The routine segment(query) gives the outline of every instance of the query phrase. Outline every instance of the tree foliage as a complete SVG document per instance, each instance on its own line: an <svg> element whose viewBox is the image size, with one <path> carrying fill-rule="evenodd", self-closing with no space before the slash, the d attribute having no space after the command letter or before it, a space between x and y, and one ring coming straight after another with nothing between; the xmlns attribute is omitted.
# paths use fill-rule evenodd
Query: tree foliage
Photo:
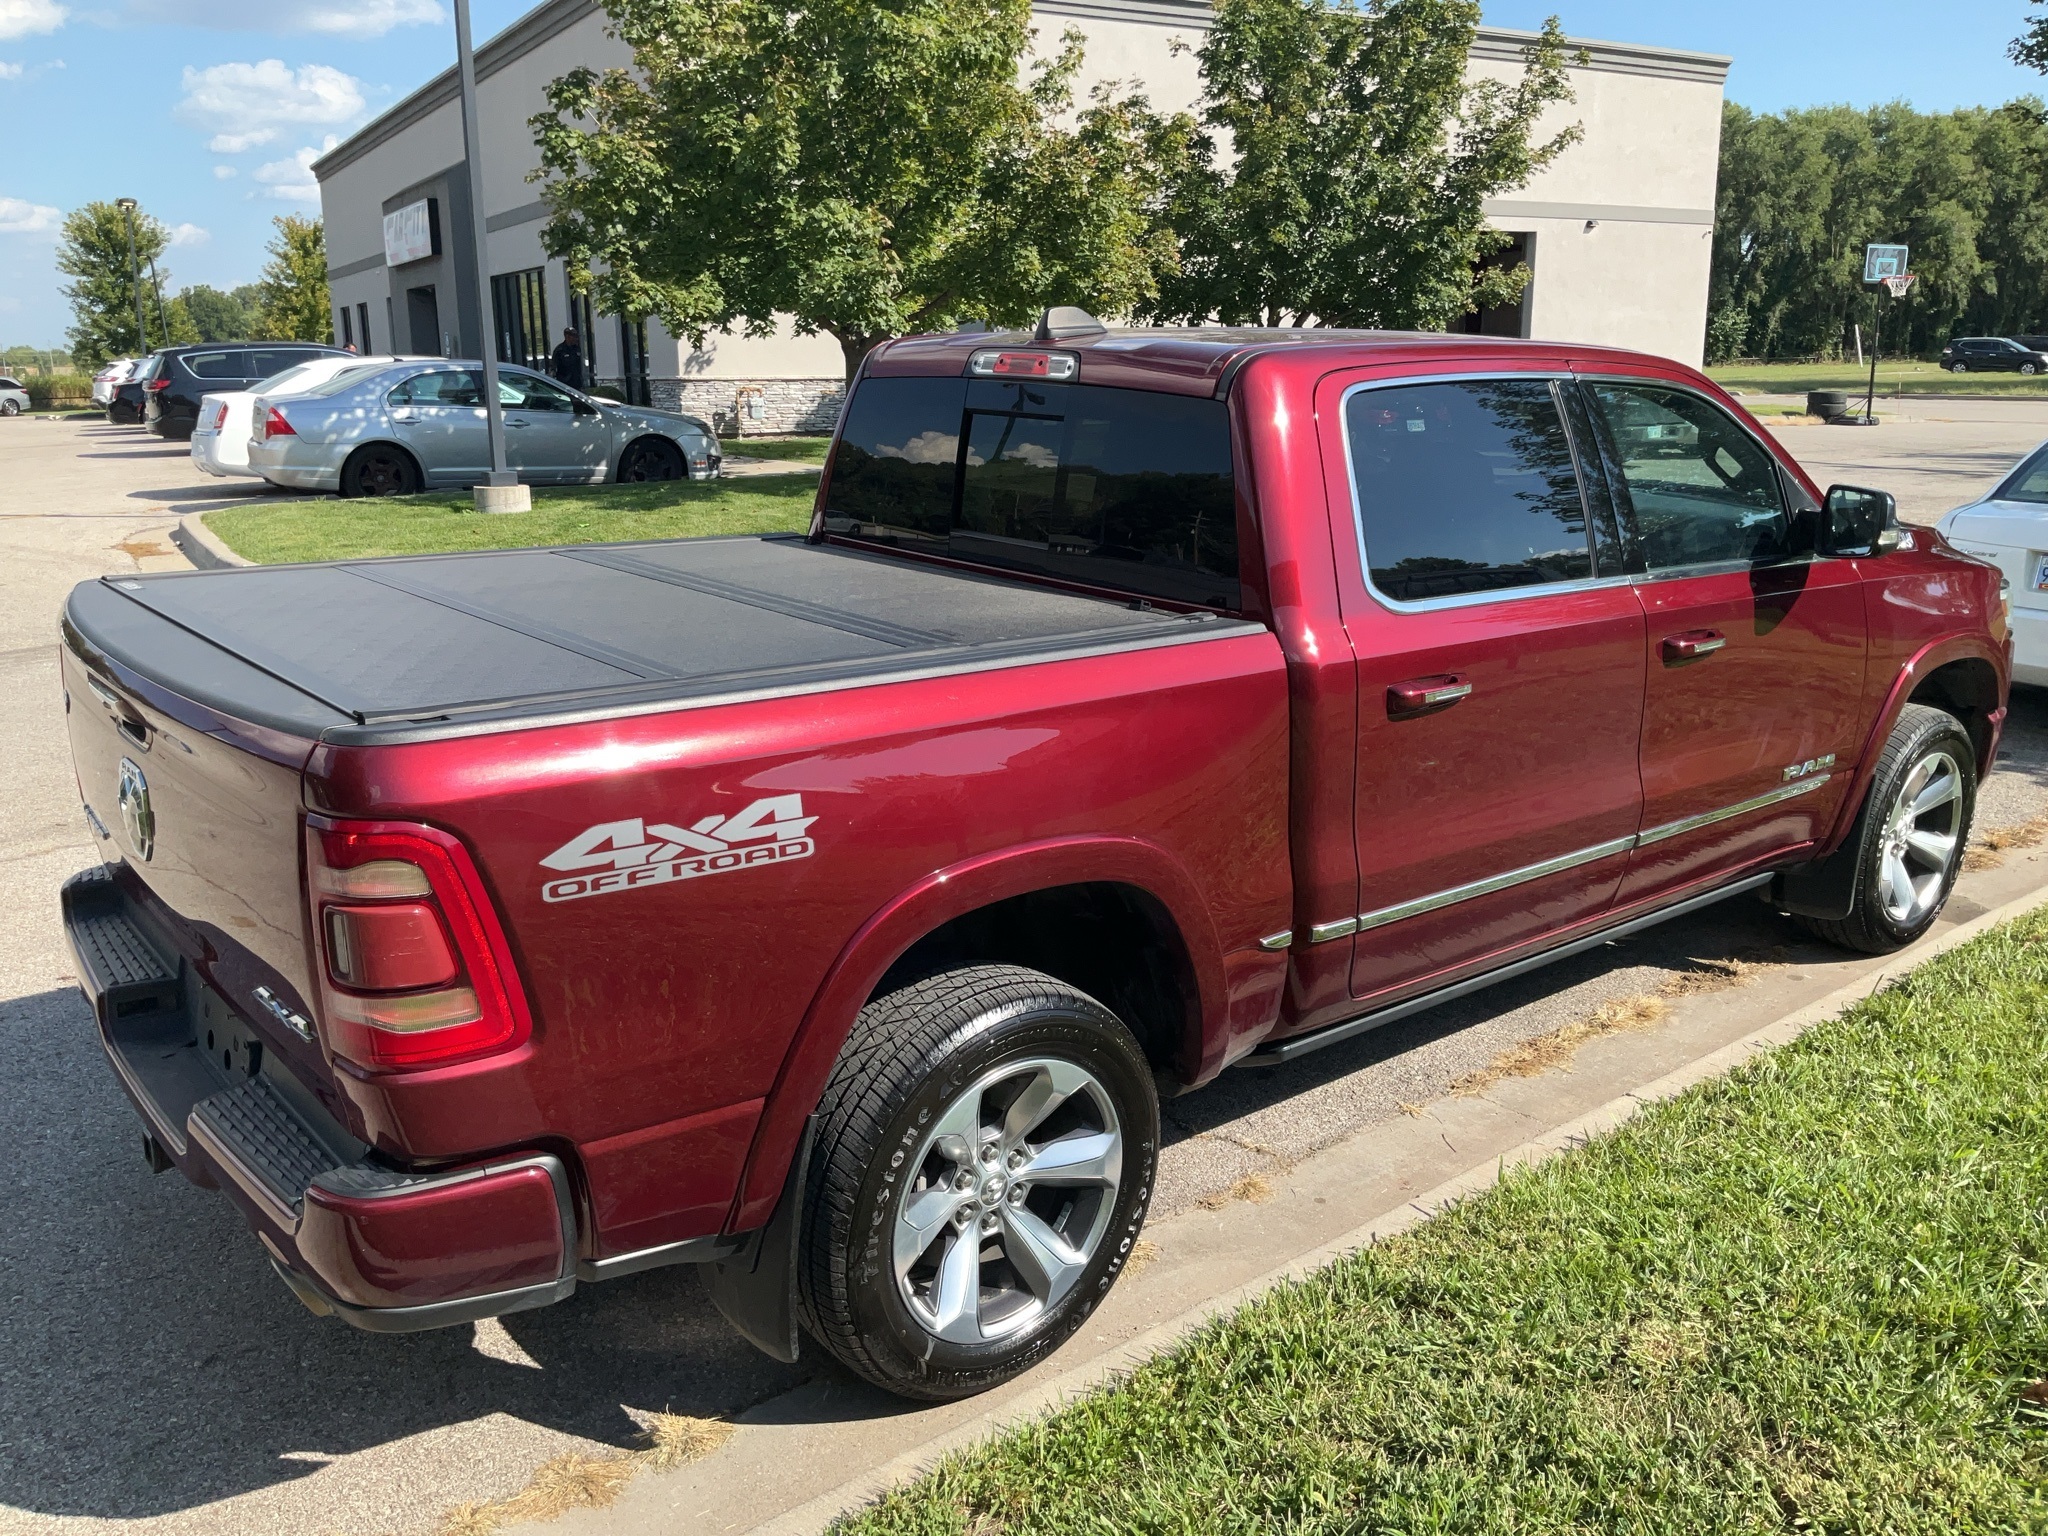
<svg viewBox="0 0 2048 1536"><path fill-rule="evenodd" d="M1221 0L1199 54L1204 84L1201 124L1184 172L1174 179L1164 216L1180 238L1180 266L1164 282L1151 314L1173 320L1441 329L1474 308L1516 302L1530 275L1523 264L1473 275L1481 259L1510 243L1484 223L1484 199L1521 187L1581 135L1576 124L1538 139L1537 122L1551 106L1570 100L1568 61L1555 17L1529 52L1519 79L1467 79L1467 57L1481 16L1477 0L1367 0L1353 8L1311 0Z"/></svg>
<svg viewBox="0 0 2048 1536"><path fill-rule="evenodd" d="M2048 74L2048 15L2031 15L2024 23L2022 34L2009 45L2008 54L2017 63ZM2029 9L2037 10L2048 4L2048 0L2028 0Z"/></svg>
<svg viewBox="0 0 2048 1536"><path fill-rule="evenodd" d="M2048 331L2048 123L2039 100L2025 99L1999 107L1928 115L1896 103L1865 110L1830 106L1761 116L1732 103L1724 107L1707 344L1709 360L1841 356L1859 323L1867 335L1882 305L1886 352L1933 353L1952 335ZM1907 244L1918 282L1908 299L1897 303L1864 287L1863 246L1872 242Z"/></svg>
<svg viewBox="0 0 2048 1536"><path fill-rule="evenodd" d="M268 259L257 284L257 329L262 339L328 342L333 337L323 225L319 219L287 214L273 219L277 233L266 248Z"/></svg>
<svg viewBox="0 0 2048 1536"><path fill-rule="evenodd" d="M182 290L178 297L188 314L201 342L220 342L246 340L255 336L258 328L256 317L242 296L246 289L225 292L207 285L193 285Z"/></svg>
<svg viewBox="0 0 2048 1536"><path fill-rule="evenodd" d="M74 315L67 337L79 365L94 370L113 357L138 355L146 346L136 327L136 287L133 274L140 268L149 345L164 345L163 331L149 279L150 264L168 249L170 232L161 221L138 209L134 215L135 265L131 265L128 216L112 202L95 201L74 210L63 221L57 252L57 269L71 279L63 290ZM168 276L159 266L159 278Z"/></svg>
<svg viewBox="0 0 2048 1536"><path fill-rule="evenodd" d="M1125 314L1148 304L1173 260L1173 238L1155 220L1159 181L1184 146L1191 122L1155 116L1142 98L1103 89L1073 110L1081 41L1070 32L1054 56L1024 68L1034 37L1028 0L607 0L611 31L634 49L634 70L575 70L548 88L549 111L533 118L551 214L543 244L589 280L604 309L654 317L700 346L707 332L734 327L764 335L784 313L800 333L833 335L851 372L878 341L973 319L1015 324L1056 302Z"/></svg>

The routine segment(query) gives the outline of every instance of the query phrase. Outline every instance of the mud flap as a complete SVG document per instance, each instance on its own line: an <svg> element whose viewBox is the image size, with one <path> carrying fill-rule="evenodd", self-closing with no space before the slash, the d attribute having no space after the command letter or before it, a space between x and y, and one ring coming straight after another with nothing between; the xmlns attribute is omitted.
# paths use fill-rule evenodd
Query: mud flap
<svg viewBox="0 0 2048 1536"><path fill-rule="evenodd" d="M750 1235L744 1247L730 1259L708 1265L704 1281L717 1308L743 1337L774 1359L793 1364L799 1357L799 1341L795 1289L804 1184L813 1145L816 1115L807 1120L778 1204L767 1225Z"/></svg>
<svg viewBox="0 0 2048 1536"><path fill-rule="evenodd" d="M1768 900L1782 911L1821 920L1840 921L1849 917L1857 900L1857 878L1869 804L1867 795L1846 838L1836 851L1825 858L1792 868L1779 875L1768 890Z"/></svg>

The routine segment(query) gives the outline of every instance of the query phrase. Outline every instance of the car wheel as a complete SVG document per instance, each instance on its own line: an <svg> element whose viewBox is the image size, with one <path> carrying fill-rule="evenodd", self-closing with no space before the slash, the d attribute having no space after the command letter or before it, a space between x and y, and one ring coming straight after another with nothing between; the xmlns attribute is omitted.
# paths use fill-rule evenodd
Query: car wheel
<svg viewBox="0 0 2048 1536"><path fill-rule="evenodd" d="M1847 918L1837 921L1802 917L1797 920L1818 936L1844 948L1871 954L1891 953L1913 942L1930 928L1948 898L1960 869L1973 816L1977 785L1974 745L1956 717L1929 706L1907 705L1881 754L1866 804L1855 871L1853 905Z"/></svg>
<svg viewBox="0 0 2048 1536"><path fill-rule="evenodd" d="M636 440L629 445L621 457L617 478L620 483L640 483L678 480L686 476L687 466L680 450L666 439L650 436Z"/></svg>
<svg viewBox="0 0 2048 1536"><path fill-rule="evenodd" d="M19 402L9 399L0 403L0 414L9 417L18 416L21 408Z"/></svg>
<svg viewBox="0 0 2048 1536"><path fill-rule="evenodd" d="M2031 376L2038 372L2037 366L2032 363L2022 363L2018 370L2022 375Z"/></svg>
<svg viewBox="0 0 2048 1536"><path fill-rule="evenodd" d="M1963 374L1966 370L1966 364L1961 361L1956 361L1950 365L1950 371L1955 374Z"/></svg>
<svg viewBox="0 0 2048 1536"><path fill-rule="evenodd" d="M345 497L380 497L414 494L421 488L421 474L412 457L403 450L389 445L375 444L356 450L345 463L340 478L341 494Z"/></svg>
<svg viewBox="0 0 2048 1536"><path fill-rule="evenodd" d="M896 1394L931 1400L958 1399L993 1387L1032 1366L1082 1326L1122 1270L1145 1219L1157 1167L1158 1103L1152 1074L1138 1043L1115 1015L1084 993L1040 971L987 964L945 972L872 1001L861 1011L821 1102L806 1184L798 1278L799 1315L809 1332L852 1371Z"/></svg>

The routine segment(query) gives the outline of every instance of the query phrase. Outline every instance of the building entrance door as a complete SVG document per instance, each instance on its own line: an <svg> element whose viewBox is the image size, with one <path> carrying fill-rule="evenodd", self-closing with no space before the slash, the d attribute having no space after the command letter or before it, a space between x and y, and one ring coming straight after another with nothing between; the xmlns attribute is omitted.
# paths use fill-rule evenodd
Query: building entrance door
<svg viewBox="0 0 2048 1536"><path fill-rule="evenodd" d="M412 353L423 356L444 355L435 288L429 285L406 290Z"/></svg>

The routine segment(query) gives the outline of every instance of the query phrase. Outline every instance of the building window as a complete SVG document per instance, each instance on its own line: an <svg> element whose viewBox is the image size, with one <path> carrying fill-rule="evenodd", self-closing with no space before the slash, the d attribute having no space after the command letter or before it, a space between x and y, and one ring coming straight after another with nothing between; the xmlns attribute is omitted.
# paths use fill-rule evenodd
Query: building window
<svg viewBox="0 0 2048 1536"><path fill-rule="evenodd" d="M547 373L549 360L548 325L544 286L544 268L536 267L493 277L491 284L497 359L502 362L517 364Z"/></svg>
<svg viewBox="0 0 2048 1536"><path fill-rule="evenodd" d="M348 308L345 304L338 309L339 323L338 330L341 344L346 347L353 344L354 339L351 330L351 316Z"/></svg>
<svg viewBox="0 0 2048 1536"><path fill-rule="evenodd" d="M357 304L358 336L362 351L366 354L372 351L369 307L366 302Z"/></svg>
<svg viewBox="0 0 2048 1536"><path fill-rule="evenodd" d="M651 405L651 390L648 374L648 348L646 323L644 319L632 320L620 316L619 329L621 364L620 391L626 403L643 406Z"/></svg>

